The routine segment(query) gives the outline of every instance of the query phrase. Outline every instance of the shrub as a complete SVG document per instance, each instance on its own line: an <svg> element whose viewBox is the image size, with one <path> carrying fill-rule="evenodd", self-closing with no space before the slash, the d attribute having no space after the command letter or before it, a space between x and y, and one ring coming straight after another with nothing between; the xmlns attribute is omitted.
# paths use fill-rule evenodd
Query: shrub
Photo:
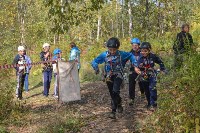
<svg viewBox="0 0 200 133"><path fill-rule="evenodd" d="M193 133L197 127L198 129L197 125L199 125L200 111L199 107L200 103L200 86L199 81L200 77L199 73L200 69L200 65L199 61L200 59L200 55L195 53L193 54L185 55L187 60L183 63L183 67L179 70L174 71L169 73L169 75L162 80L165 82L160 83L159 97L158 102L159 108L155 114L148 118L145 131L147 132L157 131L162 132L186 132L193 131Z"/></svg>

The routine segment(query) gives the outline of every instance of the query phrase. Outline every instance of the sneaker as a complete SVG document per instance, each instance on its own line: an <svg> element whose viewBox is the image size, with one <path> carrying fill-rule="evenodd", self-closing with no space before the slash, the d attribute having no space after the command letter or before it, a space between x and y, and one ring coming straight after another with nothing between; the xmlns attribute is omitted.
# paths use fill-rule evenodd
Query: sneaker
<svg viewBox="0 0 200 133"><path fill-rule="evenodd" d="M48 95L43 94L44 97L48 97Z"/></svg>
<svg viewBox="0 0 200 133"><path fill-rule="evenodd" d="M153 104L155 105L152 105L152 107L155 111L157 108L157 104Z"/></svg>
<svg viewBox="0 0 200 133"><path fill-rule="evenodd" d="M133 106L134 104L134 100L132 98L129 103L129 106Z"/></svg>
<svg viewBox="0 0 200 133"><path fill-rule="evenodd" d="M21 97L17 97L17 100L21 101L23 98Z"/></svg>
<svg viewBox="0 0 200 133"><path fill-rule="evenodd" d="M116 119L116 113L115 112L111 112L109 115L109 118L114 119Z"/></svg>
<svg viewBox="0 0 200 133"><path fill-rule="evenodd" d="M123 108L122 105L118 105L117 109L118 113L122 113L123 112Z"/></svg>
<svg viewBox="0 0 200 133"><path fill-rule="evenodd" d="M53 95L54 98L58 98L58 95Z"/></svg>

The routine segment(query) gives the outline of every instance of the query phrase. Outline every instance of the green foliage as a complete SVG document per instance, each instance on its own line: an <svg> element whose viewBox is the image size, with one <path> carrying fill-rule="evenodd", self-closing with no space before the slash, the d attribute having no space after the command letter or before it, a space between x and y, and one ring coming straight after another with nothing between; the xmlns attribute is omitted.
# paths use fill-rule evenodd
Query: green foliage
<svg viewBox="0 0 200 133"><path fill-rule="evenodd" d="M161 87L159 91L159 98L160 98L158 103L159 107L158 111L152 116L149 118L148 123L148 128L145 129L148 131L173 132L184 132L187 130L185 129L193 131L197 128L195 123L194 120L200 118L200 112L199 108L200 100L200 88L199 81L200 75L199 77L200 66L199 62L200 56L199 54L193 53L195 54L185 55L187 60L184 61L184 66L178 71L174 71L172 72L165 78L160 86Z"/></svg>
<svg viewBox="0 0 200 133"><path fill-rule="evenodd" d="M0 133L9 133L4 127L0 126Z"/></svg>
<svg viewBox="0 0 200 133"><path fill-rule="evenodd" d="M63 34L64 32L69 30L70 26L75 25L77 26L78 25L82 22L80 21L86 21L91 18L93 14L92 12L101 8L101 4L105 2L103 0L93 1L95 0L88 1L84 1L74 0L69 2L69 1L51 0L45 0L44 2L47 7L51 7L50 8L48 12L49 19L53 22L53 26L52 30L54 33Z"/></svg>
<svg viewBox="0 0 200 133"><path fill-rule="evenodd" d="M4 121L3 120L8 118L14 106L13 103L13 96L12 91L13 91L12 89L14 85L14 84L9 81L8 78L7 74L9 73L3 72L2 72L0 77L1 81L0 97L0 121Z"/></svg>

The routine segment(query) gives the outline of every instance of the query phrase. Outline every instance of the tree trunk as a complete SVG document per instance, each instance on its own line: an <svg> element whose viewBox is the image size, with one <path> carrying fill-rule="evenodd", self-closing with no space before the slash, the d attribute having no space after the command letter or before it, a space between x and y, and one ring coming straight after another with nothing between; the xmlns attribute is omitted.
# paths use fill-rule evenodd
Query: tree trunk
<svg viewBox="0 0 200 133"><path fill-rule="evenodd" d="M147 38L147 34L149 26L148 25L149 20L148 16L149 10L149 4L148 0L146 0L145 9L146 7L145 14L145 32L144 39L146 42Z"/></svg>
<svg viewBox="0 0 200 133"><path fill-rule="evenodd" d="M113 19L111 19L111 24L112 32L112 36L114 36L114 26Z"/></svg>
<svg viewBox="0 0 200 133"><path fill-rule="evenodd" d="M161 23L160 25L161 21L161 17L160 8L160 3L161 2L157 1L157 4L158 8L157 6L158 10L158 15L157 28L157 37L159 37L160 33Z"/></svg>
<svg viewBox="0 0 200 133"><path fill-rule="evenodd" d="M124 11L123 13L124 7L124 0L122 0L122 10L121 14L123 14L121 16L122 20L121 18L122 23L121 21L121 26L122 30L121 28L122 32L122 37L124 38L125 35L124 30L124 19L123 21L124 17L123 15Z"/></svg>
<svg viewBox="0 0 200 133"><path fill-rule="evenodd" d="M99 13L98 18L97 31L97 41L99 41L100 32L101 28L101 15Z"/></svg>
<svg viewBox="0 0 200 133"><path fill-rule="evenodd" d="M132 24L133 26L132 21L132 12L131 5L131 1L129 0L128 4L128 8L129 20L129 36L132 37Z"/></svg>
<svg viewBox="0 0 200 133"><path fill-rule="evenodd" d="M116 0L116 24L117 36L116 34L117 38L119 33L118 24L118 1Z"/></svg>
<svg viewBox="0 0 200 133"><path fill-rule="evenodd" d="M21 32L20 43L24 45L25 45L25 17L26 9L25 4L19 1L18 2L18 20L20 23L20 34Z"/></svg>

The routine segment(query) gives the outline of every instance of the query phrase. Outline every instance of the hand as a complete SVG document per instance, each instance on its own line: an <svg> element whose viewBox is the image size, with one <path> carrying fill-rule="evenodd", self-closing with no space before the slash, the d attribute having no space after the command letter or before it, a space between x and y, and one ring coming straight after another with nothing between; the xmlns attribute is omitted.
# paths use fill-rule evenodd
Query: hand
<svg viewBox="0 0 200 133"><path fill-rule="evenodd" d="M167 70L162 70L161 73L162 75L166 75L168 73Z"/></svg>
<svg viewBox="0 0 200 133"><path fill-rule="evenodd" d="M140 75L141 73L140 69L138 67L134 67L135 72Z"/></svg>
<svg viewBox="0 0 200 133"><path fill-rule="evenodd" d="M50 54L48 51L45 55L45 58L47 58Z"/></svg>
<svg viewBox="0 0 200 133"><path fill-rule="evenodd" d="M99 69L98 69L96 70L95 71L96 76L98 73L99 75Z"/></svg>

